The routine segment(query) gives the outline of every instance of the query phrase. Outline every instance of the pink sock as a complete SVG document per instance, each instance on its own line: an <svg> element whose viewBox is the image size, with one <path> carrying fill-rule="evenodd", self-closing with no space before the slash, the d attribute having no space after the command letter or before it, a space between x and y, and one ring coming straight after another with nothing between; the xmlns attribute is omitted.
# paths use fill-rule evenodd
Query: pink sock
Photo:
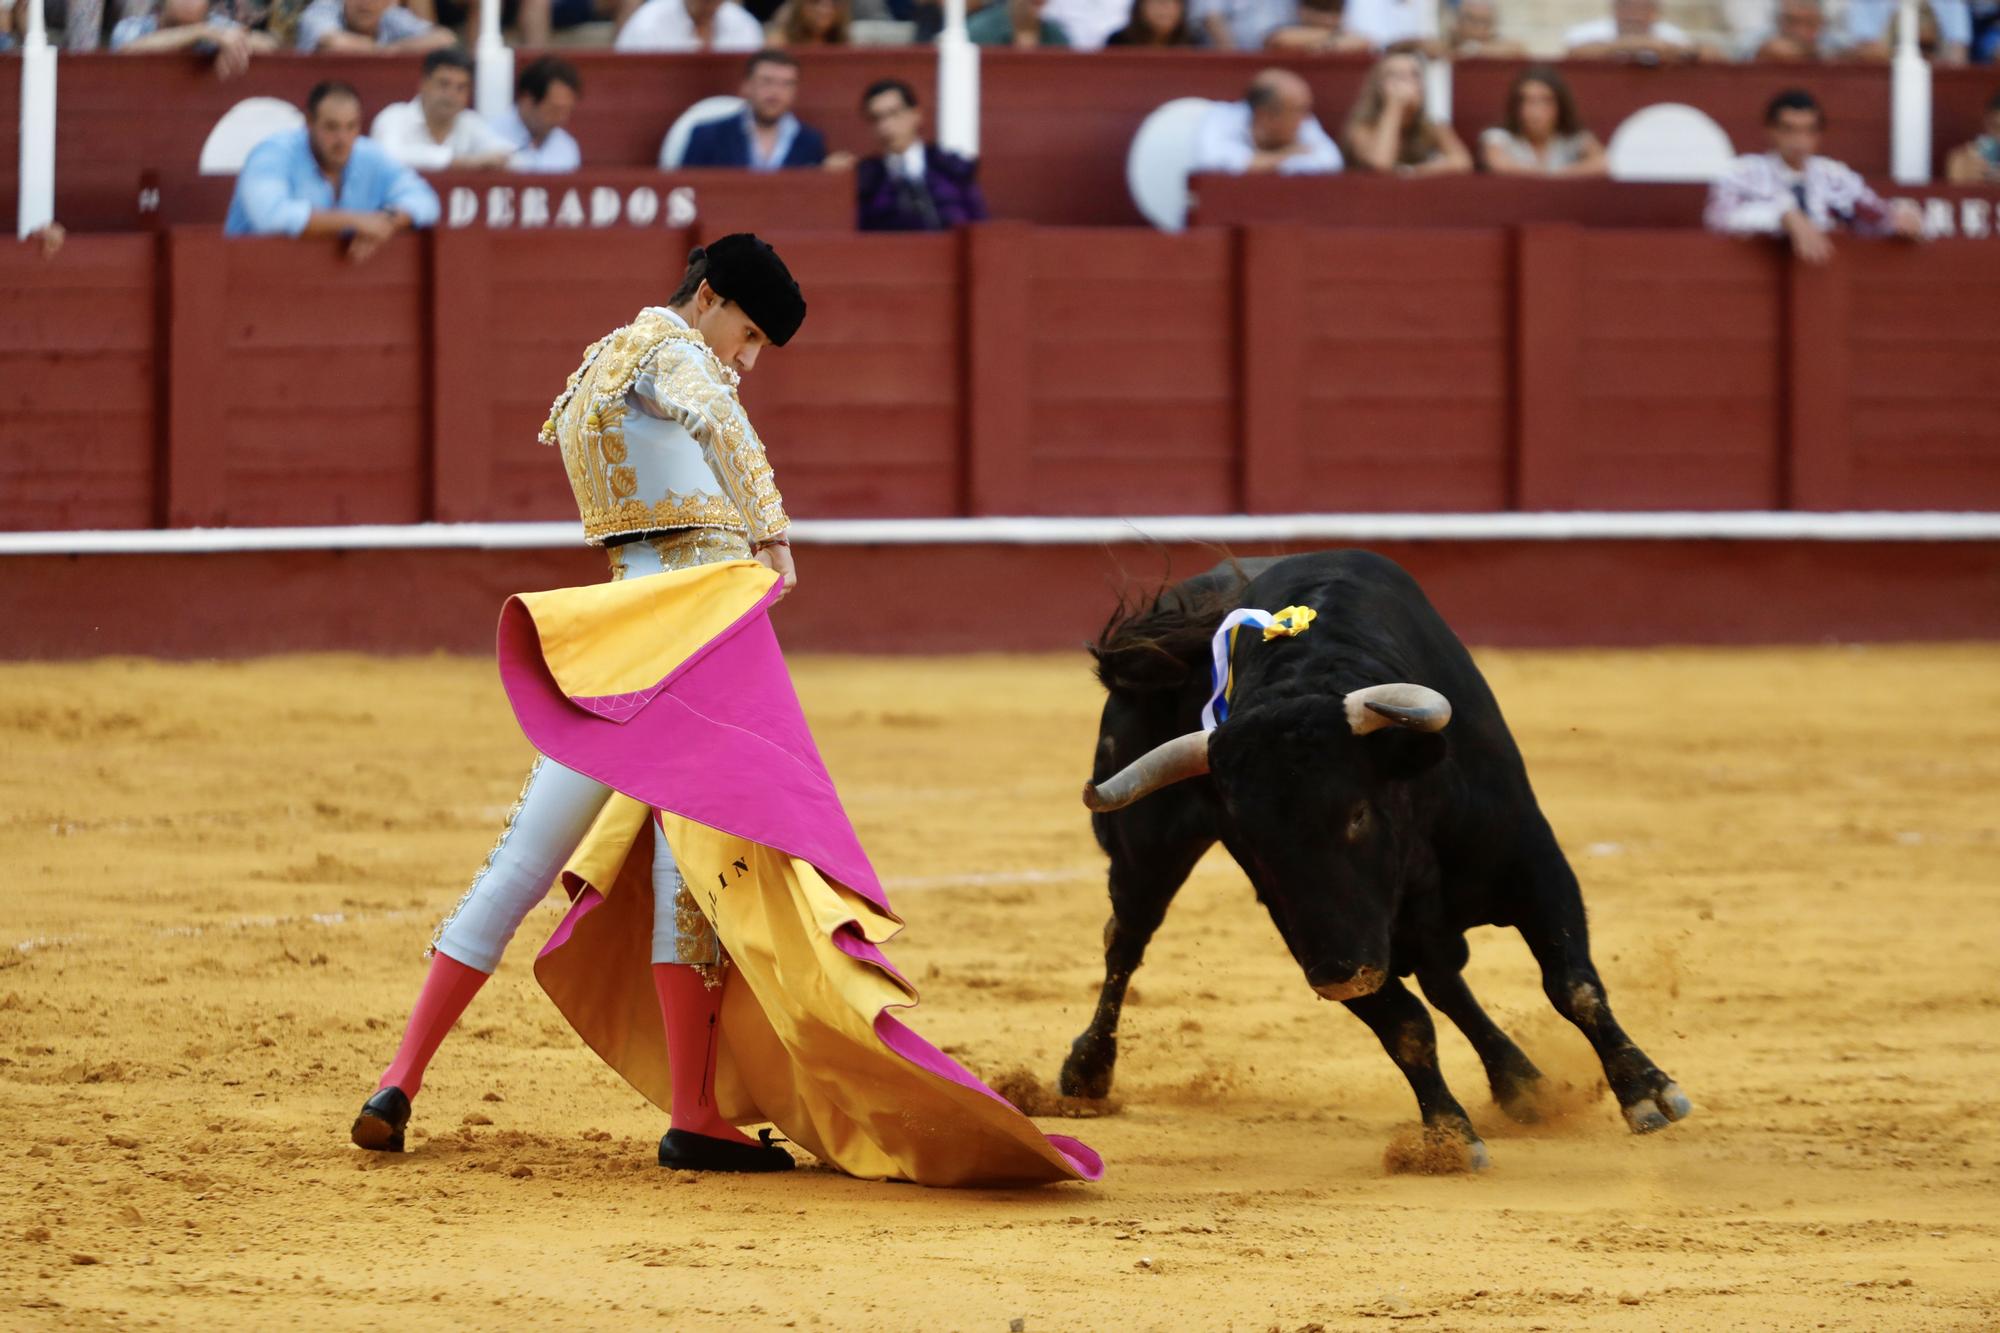
<svg viewBox="0 0 2000 1333"><path fill-rule="evenodd" d="M429 1062L488 976L439 952L434 955L419 996L394 1059L378 1083L378 1088L397 1087L414 1100Z"/></svg>
<svg viewBox="0 0 2000 1333"><path fill-rule="evenodd" d="M652 969L662 1012L671 1069L672 1097L671 1127L741 1143L753 1142L720 1116L714 1101L714 1081L720 1043L719 1020L721 990L709 988L696 967L675 963L655 963Z"/></svg>

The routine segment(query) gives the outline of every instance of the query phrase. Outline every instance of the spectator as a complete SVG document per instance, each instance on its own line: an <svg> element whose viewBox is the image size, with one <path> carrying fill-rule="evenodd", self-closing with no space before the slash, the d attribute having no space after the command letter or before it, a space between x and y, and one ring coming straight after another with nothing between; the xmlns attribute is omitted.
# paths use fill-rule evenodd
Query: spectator
<svg viewBox="0 0 2000 1333"><path fill-rule="evenodd" d="M1107 37L1105 45L1113 47L1183 47L1197 45L1197 39L1189 24L1187 0L1133 0L1125 26Z"/></svg>
<svg viewBox="0 0 2000 1333"><path fill-rule="evenodd" d="M681 52L704 51L729 52L755 52L764 46L763 28L754 16L734 0L644 0L617 34L614 46L619 51Z"/></svg>
<svg viewBox="0 0 2000 1333"><path fill-rule="evenodd" d="M1043 16L1043 10L1050 0L990 0L968 19L966 29L969 39L975 44L983 46L1009 46L1029 49L1045 47L1066 48L1070 46L1068 34L1061 26Z"/></svg>
<svg viewBox="0 0 2000 1333"><path fill-rule="evenodd" d="M1298 0L1190 0L1190 16L1202 33L1206 45L1217 49L1260 50L1271 32L1295 23L1298 16Z"/></svg>
<svg viewBox="0 0 2000 1333"><path fill-rule="evenodd" d="M1684 31L1659 19L1659 0L1612 0L1612 15L1569 28L1563 39L1567 57L1577 59L1616 59L1648 64L1695 60L1700 53L1693 39Z"/></svg>
<svg viewBox="0 0 2000 1333"><path fill-rule="evenodd" d="M1886 206L1849 166L1814 154L1824 127L1824 113L1810 93L1795 89L1779 93L1767 107L1765 122L1771 152L1740 156L1728 171L1712 184L1704 219L1710 230L1737 235L1786 236L1795 254L1806 263L1822 264L1834 255L1827 233L1839 225L1862 235L1896 234L1912 240L1922 238L1921 214L1908 200Z"/></svg>
<svg viewBox="0 0 2000 1333"><path fill-rule="evenodd" d="M1987 104L1984 115L1984 133L1951 152L1947 161L1947 180L1955 184L1988 184L2000 182L2000 93L1996 93Z"/></svg>
<svg viewBox="0 0 2000 1333"><path fill-rule="evenodd" d="M1360 165L1373 171L1413 175L1449 174L1472 170L1472 158L1449 124L1432 120L1426 111L1421 58L1406 51L1385 56L1370 71L1347 122L1343 138L1345 150Z"/></svg>
<svg viewBox="0 0 2000 1333"><path fill-rule="evenodd" d="M1313 98L1310 88L1299 75L1282 69L1268 69L1255 76L1243 100L1212 105L1197 129L1191 172L1331 174L1344 167L1340 149L1313 116Z"/></svg>
<svg viewBox="0 0 2000 1333"><path fill-rule="evenodd" d="M1558 72L1549 67L1532 67L1517 75L1510 86L1503 126L1487 129L1478 141L1482 166L1494 174L1564 176L1604 176L1607 172L1606 154L1599 140L1581 125L1572 93Z"/></svg>
<svg viewBox="0 0 2000 1333"><path fill-rule="evenodd" d="M1821 0L1778 0L1775 15L1775 28L1753 44L1749 57L1760 62L1812 62L1831 58L1838 52L1834 36L1826 24Z"/></svg>
<svg viewBox="0 0 2000 1333"><path fill-rule="evenodd" d="M1107 45L1111 36L1130 24L1133 7L1131 0L1049 0L1042 15L1065 34L1069 46L1076 50L1095 51Z"/></svg>
<svg viewBox="0 0 2000 1333"><path fill-rule="evenodd" d="M749 58L740 91L745 105L739 113L696 125L689 136L680 166L742 168L760 171L819 166L828 158L823 134L800 121L793 112L799 84L798 60L780 51L763 51ZM667 148L663 142L660 162L668 168Z"/></svg>
<svg viewBox="0 0 2000 1333"><path fill-rule="evenodd" d="M1346 32L1365 38L1372 49L1380 51L1420 50L1428 56L1442 56L1442 47L1427 30L1434 13L1432 5L1423 0L1344 0L1343 23Z"/></svg>
<svg viewBox="0 0 2000 1333"><path fill-rule="evenodd" d="M573 66L559 58L544 56L529 64L517 77L515 106L491 126L495 134L512 148L509 168L517 172L560 173L577 171L581 164L578 142L564 128L574 110L581 93L580 77Z"/></svg>
<svg viewBox="0 0 2000 1333"><path fill-rule="evenodd" d="M1299 0L1295 21L1275 29L1266 36L1264 44L1267 50L1318 53L1337 51L1366 51L1373 46L1367 37L1348 32L1343 25L1341 0Z"/></svg>
<svg viewBox="0 0 2000 1333"><path fill-rule="evenodd" d="M782 48L813 46L844 46L850 43L851 0L786 0L766 27L767 46Z"/></svg>
<svg viewBox="0 0 2000 1333"><path fill-rule="evenodd" d="M922 117L914 89L899 80L883 80L868 87L861 104L883 150L882 156L862 160L856 173L859 230L868 231L937 231L987 219L987 208L976 179L976 163L922 140Z"/></svg>
<svg viewBox="0 0 2000 1333"><path fill-rule="evenodd" d="M184 50L213 55L215 74L225 81L247 71L252 53L276 51L278 42L265 33L249 31L220 9L210 10L206 0L163 0L157 11L127 16L114 27L108 45L113 52L132 54Z"/></svg>
<svg viewBox="0 0 2000 1333"><path fill-rule="evenodd" d="M341 236L346 239L350 258L365 260L402 228L433 226L439 215L439 198L424 180L360 134L361 106L358 94L346 83L330 81L314 86L307 101L307 126L272 135L251 151L239 175L225 225L225 235Z"/></svg>
<svg viewBox="0 0 2000 1333"><path fill-rule="evenodd" d="M296 35L297 47L301 52L408 53L434 50L457 44L452 31L429 22L388 0L314 0L299 15Z"/></svg>
<svg viewBox="0 0 2000 1333"><path fill-rule="evenodd" d="M1842 37L1849 55L1864 59L1889 59L1895 43L1894 21L1899 7L1898 0L1848 0ZM1968 0L1929 0L1927 16L1920 11L1920 18L1928 18L1932 26L1931 54L1936 63L1954 65L1966 63L1972 36L1972 16Z"/></svg>
<svg viewBox="0 0 2000 1333"><path fill-rule="evenodd" d="M1453 59L1525 59L1528 53L1523 43L1501 38L1496 0L1459 0L1449 42Z"/></svg>
<svg viewBox="0 0 2000 1333"><path fill-rule="evenodd" d="M547 48L553 31L573 29L591 22L610 21L621 27L638 6L640 0L503 0L503 25L509 21L509 10L514 9L513 19L518 23L518 46L530 49ZM457 0L456 6L465 10L469 21L477 14L476 4Z"/></svg>
<svg viewBox="0 0 2000 1333"><path fill-rule="evenodd" d="M488 170L506 168L514 148L470 108L473 63L460 47L430 52L423 60L419 94L410 101L384 106L372 123L370 139L392 158L406 166L427 171L454 169Z"/></svg>

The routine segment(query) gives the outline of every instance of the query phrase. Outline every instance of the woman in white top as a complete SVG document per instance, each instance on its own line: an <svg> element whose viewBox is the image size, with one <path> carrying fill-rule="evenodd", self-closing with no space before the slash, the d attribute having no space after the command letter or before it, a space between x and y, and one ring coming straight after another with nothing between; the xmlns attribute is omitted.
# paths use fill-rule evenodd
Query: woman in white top
<svg viewBox="0 0 2000 1333"><path fill-rule="evenodd" d="M1548 67L1531 67L1518 75L1510 86L1503 125L1487 129L1479 139L1480 161L1486 171L1496 174L1563 176L1605 176L1608 167L1602 143L1581 124L1571 92L1558 72Z"/></svg>

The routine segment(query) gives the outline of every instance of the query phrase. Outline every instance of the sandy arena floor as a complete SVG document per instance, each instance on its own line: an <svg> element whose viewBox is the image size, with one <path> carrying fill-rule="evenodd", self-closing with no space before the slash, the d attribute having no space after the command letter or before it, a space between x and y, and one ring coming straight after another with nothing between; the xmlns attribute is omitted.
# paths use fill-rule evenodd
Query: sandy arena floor
<svg viewBox="0 0 2000 1333"><path fill-rule="evenodd" d="M1978 1329L2000 1323L2000 984L2000 648L1615 653L1483 655L1593 908L1597 956L1624 1024L1697 1101L1693 1120L1643 1140L1626 1134L1608 1097L1534 1132L1499 1117L1462 1039L1445 1036L1447 1075L1488 1138L1496 1166L1478 1179L1387 1175L1384 1148L1415 1119L1413 1098L1364 1026L1312 997L1234 868L1212 859L1168 918L1127 1010L1116 1115L1068 1123L1109 1159L1103 1183L984 1195L861 1183L818 1168L783 1179L674 1179L651 1163L662 1119L578 1044L533 982L526 960L557 914L545 906L431 1071L408 1156L366 1156L346 1143L347 1123L390 1052L422 971L421 947L491 843L528 759L485 661L330 657L197 666L130 661L0 667L0 1112L0 1328L251 1328L632 1327L934 1330L1269 1329ZM836 777L910 928L891 951L926 990L915 1026L989 1076L1024 1066L1049 1080L1091 1005L1100 973L1101 863L1075 795L1092 747L1098 695L1076 658L799 662L801 686ZM1488 930L1474 937L1473 986L1545 1069L1595 1087L1588 1047L1546 1007L1519 939Z"/></svg>

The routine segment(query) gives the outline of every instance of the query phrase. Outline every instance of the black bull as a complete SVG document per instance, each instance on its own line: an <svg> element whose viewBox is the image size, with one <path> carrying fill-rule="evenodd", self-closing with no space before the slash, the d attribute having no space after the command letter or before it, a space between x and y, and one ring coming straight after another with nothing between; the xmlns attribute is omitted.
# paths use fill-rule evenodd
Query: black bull
<svg viewBox="0 0 2000 1333"><path fill-rule="evenodd" d="M1468 653L1413 580L1390 560L1359 550L1230 563L1165 590L1151 605L1115 616L1093 649L1107 696L1088 801L1097 838L1110 857L1105 983L1090 1027L1075 1041L1060 1078L1066 1095L1105 1097L1112 1084L1118 1018L1129 981L1175 894L1203 854L1219 840L1248 876L1311 987L1365 1021L1408 1080L1429 1129L1464 1141L1471 1165L1485 1165L1485 1149L1440 1074L1432 1018L1401 978L1414 975L1429 1003L1452 1020L1480 1056L1496 1103L1516 1120L1536 1119L1542 1074L1483 1011L1462 978L1470 926L1513 925L1534 952L1549 1001L1591 1041L1631 1129L1646 1133L1689 1114L1690 1102L1618 1026L1591 958L1579 886L1540 808L1498 705ZM1201 735L1200 713L1211 692L1210 639L1229 609L1311 607L1318 617L1303 634L1266 640L1255 625L1238 632L1229 712L1211 735Z"/></svg>

